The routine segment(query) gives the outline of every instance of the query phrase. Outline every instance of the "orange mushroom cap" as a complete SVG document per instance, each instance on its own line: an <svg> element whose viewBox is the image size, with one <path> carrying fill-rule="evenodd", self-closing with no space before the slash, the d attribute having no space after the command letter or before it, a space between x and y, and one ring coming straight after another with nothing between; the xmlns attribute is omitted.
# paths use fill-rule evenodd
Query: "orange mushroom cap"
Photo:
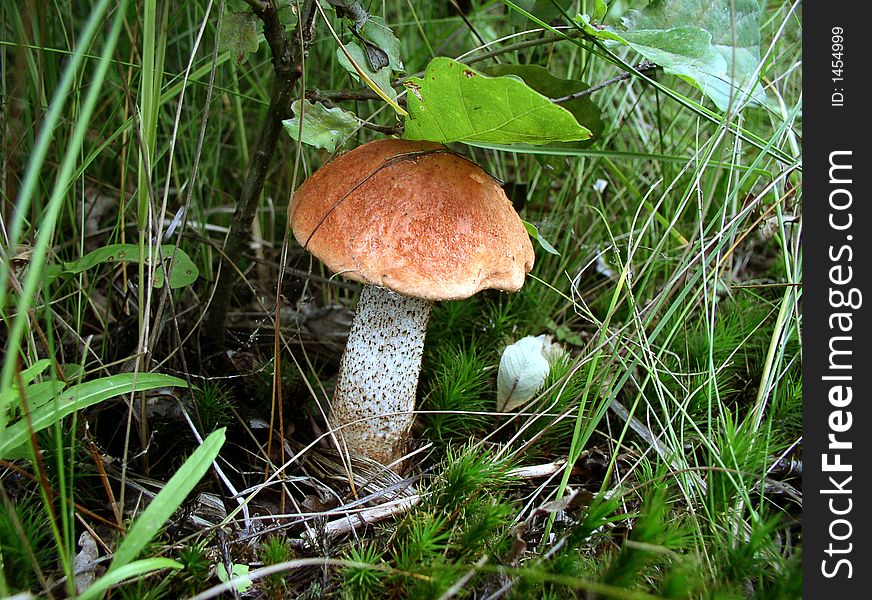
<svg viewBox="0 0 872 600"><path fill-rule="evenodd" d="M498 183L474 163L435 143L388 139L367 143L331 161L303 183L294 196L290 222L296 239L331 270L353 280L389 289L402 294L430 300L464 299L483 289L519 290L534 261L533 248L524 225Z"/></svg>

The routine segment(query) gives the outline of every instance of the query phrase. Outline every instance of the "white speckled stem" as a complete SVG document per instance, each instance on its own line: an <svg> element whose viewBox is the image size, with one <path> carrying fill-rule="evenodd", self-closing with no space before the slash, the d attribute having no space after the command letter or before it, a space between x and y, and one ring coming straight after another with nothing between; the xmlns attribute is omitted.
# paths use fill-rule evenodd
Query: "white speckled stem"
<svg viewBox="0 0 872 600"><path fill-rule="evenodd" d="M403 455L414 416L415 397L427 324L433 302L394 293L376 286L365 286L361 294L344 353L341 360L338 380L331 408L330 422L339 440L344 442L352 455L362 455L387 465Z"/></svg>

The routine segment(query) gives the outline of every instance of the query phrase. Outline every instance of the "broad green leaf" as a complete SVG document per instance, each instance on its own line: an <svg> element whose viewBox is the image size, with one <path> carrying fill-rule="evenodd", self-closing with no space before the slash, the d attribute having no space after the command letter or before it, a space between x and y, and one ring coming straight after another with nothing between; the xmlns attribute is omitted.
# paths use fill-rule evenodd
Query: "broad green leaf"
<svg viewBox="0 0 872 600"><path fill-rule="evenodd" d="M221 428L209 435L170 479L137 519L114 554L107 575L131 562L153 538L166 523L205 474L218 454L225 440L225 429Z"/></svg>
<svg viewBox="0 0 872 600"><path fill-rule="evenodd" d="M26 385L41 375L51 364L51 358L42 358L19 373L16 381L20 379L22 384ZM1 397L6 398L6 394L10 393L10 390L3 390ZM3 402L0 402L0 406L4 406Z"/></svg>
<svg viewBox="0 0 872 600"><path fill-rule="evenodd" d="M409 78L404 84L408 91L407 97L409 114L403 135L405 139L434 141L443 143L454 142L522 143L537 144L583 140L591 137L591 132L576 121L572 114L513 76L489 77L461 63L448 58L440 57L430 62L423 78Z"/></svg>
<svg viewBox="0 0 872 600"><path fill-rule="evenodd" d="M331 153L335 151L337 144L352 135L359 125L359 121L353 114L338 107L326 108L322 103L313 103L307 100L297 100L291 105L295 116L282 122L290 137L296 140L299 139L304 143L326 150ZM302 131L300 126L302 118Z"/></svg>
<svg viewBox="0 0 872 600"><path fill-rule="evenodd" d="M63 390L65 386L64 382L56 380L49 380L28 385L25 389L25 398L27 402L28 410L31 414L39 409L60 394Z"/></svg>
<svg viewBox="0 0 872 600"><path fill-rule="evenodd" d="M552 254L560 256L560 254L541 234L535 225L526 221L522 221L527 232L531 237L535 239L544 250Z"/></svg>
<svg viewBox="0 0 872 600"><path fill-rule="evenodd" d="M72 274L80 273L101 264L119 262L139 262L140 253L138 244L113 244L92 251L77 261L67 262L53 272L52 277L63 273ZM169 271L169 284L171 289L175 289L189 285L195 281L199 275L199 270L188 255L182 250L171 244L163 244L160 251L163 258L167 260L174 256L175 260ZM155 288L162 288L164 281L164 270L157 267L154 271L154 284ZM146 251L145 261L147 265L153 262L157 264L159 257L155 246L151 251L152 255L150 260Z"/></svg>
<svg viewBox="0 0 872 600"><path fill-rule="evenodd" d="M645 31L664 31L679 27L691 27L703 29L712 35L711 44L725 62L723 71L706 72L695 82L715 103L723 111L729 106L731 97L735 106L750 102L761 104L766 100L765 93L754 76L760 64L760 41L759 6L757 0L654 0L641 11L631 10L622 21L630 32Z"/></svg>
<svg viewBox="0 0 872 600"><path fill-rule="evenodd" d="M221 37L220 41L222 49L231 51L239 64L244 63L250 53L256 52L259 46L258 27L262 21L250 10L240 12L226 12L223 17L221 29Z"/></svg>
<svg viewBox="0 0 872 600"><path fill-rule="evenodd" d="M238 563L232 563L231 569L232 573L228 574L225 564L223 562L219 562L216 567L216 574L218 578L222 583L226 583L233 578L238 578L233 585L237 592L243 593L250 588L253 583L247 576L250 570L249 565Z"/></svg>
<svg viewBox="0 0 872 600"><path fill-rule="evenodd" d="M77 600L91 600L99 598L111 587L131 579L139 579L153 572L166 569L180 570L185 566L177 561L165 558L148 558L130 563L122 567L108 571L81 594L77 596Z"/></svg>
<svg viewBox="0 0 872 600"><path fill-rule="evenodd" d="M11 453L29 441L31 428L34 433L46 428L75 412L111 398L137 391L147 391L155 388L186 385L184 380L163 374L149 373L124 373L82 383L72 386L49 401L45 401L38 409L30 411L30 428L27 421L20 419L0 431L0 458L9 458Z"/></svg>
<svg viewBox="0 0 872 600"><path fill-rule="evenodd" d="M709 73L720 73L725 69L726 63L720 55L711 45L711 34L701 29L693 27L682 27L665 30L639 30L620 33L620 37L641 54L669 72L697 80L707 78Z"/></svg>
<svg viewBox="0 0 872 600"><path fill-rule="evenodd" d="M608 6L604 0L595 0L594 17L595 22L601 22L603 18L604 18L608 11Z"/></svg>
<svg viewBox="0 0 872 600"><path fill-rule="evenodd" d="M50 380L26 385L23 393L28 413L35 411L57 396L63 389L65 384L61 381ZM3 410L8 410L7 419L18 417L25 413L21 409L21 392L14 383L13 386L4 390L0 394L0 407L4 407ZM27 456L26 447L19 452L10 451L8 458L23 457ZM3 429L0 433L0 441L4 436Z"/></svg>
<svg viewBox="0 0 872 600"><path fill-rule="evenodd" d="M0 439L2 439L2 430L9 418L15 414L14 408L9 407L20 406L20 398L21 394L19 385L23 383L25 397L28 401L28 406L33 406L35 396L37 402L43 397L38 394L44 393L41 391L49 386L44 386L36 388L30 383L40 375L51 365L52 361L46 358L38 360L31 366L23 370L15 377L10 385L0 390L0 414L3 418L0 422Z"/></svg>
<svg viewBox="0 0 872 600"><path fill-rule="evenodd" d="M376 16L370 16L360 31L361 36L368 41L382 50L388 57L390 70L397 72L404 72L404 66L400 56L401 46L400 42L392 31L386 24L383 18Z"/></svg>
<svg viewBox="0 0 872 600"><path fill-rule="evenodd" d="M538 65L521 65L500 64L489 67L484 71L487 75L496 77L510 75L519 76L530 88L551 99L559 99L585 90L590 86L582 81L558 78L547 69ZM570 112L575 118L577 122L587 128L592 133L592 139L582 143L587 144L600 136L604 128L600 108L588 97L583 97L558 104Z"/></svg>
<svg viewBox="0 0 872 600"><path fill-rule="evenodd" d="M734 3L723 0L655 0L641 11L630 11L622 20L626 30L621 31L608 27L602 29L592 26L588 15L581 15L577 20L588 34L610 43L627 45L668 72L684 79L702 90L720 110L727 110L731 101L740 106L746 103L762 104L766 99L764 92L753 76L760 63L759 9L756 0L738 0Z"/></svg>
<svg viewBox="0 0 872 600"><path fill-rule="evenodd" d="M52 391L59 392L65 385L61 382L51 381L31 384L33 380L43 373L52 363L51 359L39 359L32 365L19 373L19 376L14 379L12 385L0 391L0 411L5 411L10 406L20 406L20 399L21 395L19 383L24 385L24 395L30 410L44 402L46 394L49 398L53 397Z"/></svg>
<svg viewBox="0 0 872 600"><path fill-rule="evenodd" d="M559 345L553 343L548 335L527 336L508 346L504 351L501 358L497 378L497 410L501 412L513 411L525 405L544 385L550 371L552 360L565 353Z"/></svg>
<svg viewBox="0 0 872 600"><path fill-rule="evenodd" d="M388 68L383 68L373 72L369 65L363 49L357 43L351 42L344 45L345 49L360 69L377 85L380 90L393 100L397 99L397 92L391 85L392 70ZM342 50L342 48L337 48L336 52L338 60L341 66L347 70L355 80L360 80L360 74L355 67Z"/></svg>
<svg viewBox="0 0 872 600"><path fill-rule="evenodd" d="M599 29L590 25L586 15L582 15L582 22L586 33L605 41L629 46L654 63L664 68L665 71L675 74L706 91L702 84L712 78L725 73L726 63L723 58L711 44L711 34L697 27L679 27L666 30L648 30L618 31L611 28Z"/></svg>
<svg viewBox="0 0 872 600"><path fill-rule="evenodd" d="M36 361L34 364L20 372L20 381L26 385L32 382L37 377L43 373L52 363L52 359L45 358Z"/></svg>

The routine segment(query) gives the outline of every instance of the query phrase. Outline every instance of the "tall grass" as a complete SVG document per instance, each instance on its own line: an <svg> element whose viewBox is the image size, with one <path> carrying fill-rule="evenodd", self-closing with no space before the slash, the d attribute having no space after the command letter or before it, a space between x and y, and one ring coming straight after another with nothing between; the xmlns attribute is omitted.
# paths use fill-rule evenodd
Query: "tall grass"
<svg viewBox="0 0 872 600"><path fill-rule="evenodd" d="M99 543L101 563L116 564L90 593L95 597L112 587L167 597L197 594L218 584L215 565L247 564L259 592L274 597L575 597L576 592L623 598L794 597L801 550L795 538L801 497L775 467L800 446L801 282L801 42L796 5L767 2L762 20L766 107L722 114L710 110L698 90L660 72L641 74L592 94L608 126L597 144L532 147L456 146L505 182L521 212L560 253L537 249L536 266L520 294L490 293L435 307L419 390L420 412L408 482L331 453L318 443L355 288L328 273L288 240L285 212L294 187L330 156L287 139L272 162L229 320L229 371L209 373L210 351L199 339L222 246L270 97L271 65L267 47L243 56L218 40L221 20L246 3L96 3L85 16L63 1L41 11L26 2L0 5L4 151L0 189L0 319L4 351L0 382L0 433L4 434L73 388L77 398L0 461L0 593L77 594L75 560L83 532ZM369 5L399 36L408 74L420 72L434 55L475 56L568 31L524 18L520 3L472 3L463 20L448 3L395 3ZM537 397L516 415L496 411L496 374L502 349L523 336L550 334L567 350ZM636 63L637 56L598 49L572 37L564 42L523 44L486 61L544 65L556 76L598 83ZM319 20L303 78L307 91L360 87L337 63L336 43ZM326 522L365 506L413 496L417 504L403 515L340 539L318 537ZM192 286L154 288L155 253L172 227L175 243L200 269ZM138 257L59 275L56 268L116 242L138 244ZM341 104L378 126L398 123L380 100ZM186 463L210 430L227 425L229 442L210 471L219 439ZM273 397L285 401L284 431L264 434ZM125 376L121 399L78 393ZM214 472L178 513L190 487L171 477L180 469L192 479ZM513 468L554 464L543 479L520 479ZM134 589L123 582L157 569L171 573L163 584L144 576ZM363 128L344 144L346 149L380 135ZM159 519L147 526L137 523L149 499ZM510 13L528 28L542 30L517 36ZM339 37L350 39L341 22L325 9Z"/></svg>

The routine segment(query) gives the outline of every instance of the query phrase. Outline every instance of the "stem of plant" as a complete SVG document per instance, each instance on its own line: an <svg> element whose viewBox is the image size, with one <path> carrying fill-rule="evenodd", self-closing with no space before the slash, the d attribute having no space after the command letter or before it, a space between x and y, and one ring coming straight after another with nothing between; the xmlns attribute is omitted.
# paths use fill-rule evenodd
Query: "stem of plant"
<svg viewBox="0 0 872 600"><path fill-rule="evenodd" d="M553 103L558 104L572 101L579 98L584 97L614 84L627 80L633 77L633 73L628 71L593 86L572 94L558 98L552 99ZM647 60L641 62L634 67L638 72L646 72L656 69L657 65Z"/></svg>
<svg viewBox="0 0 872 600"><path fill-rule="evenodd" d="M307 0L301 13L302 17L295 28L291 40L287 39L274 5L249 2L252 10L264 25L264 36L271 50L274 70L276 77L269 106L235 211L232 217L224 249L225 260L237 264L251 236L252 225L265 179L282 130L282 120L290 118L295 84L302 76L302 60L305 45L309 42L314 2ZM220 270L216 277L214 295L204 326L207 346L220 352L225 346L226 321L236 277L235 269L227 269L222 281Z"/></svg>

